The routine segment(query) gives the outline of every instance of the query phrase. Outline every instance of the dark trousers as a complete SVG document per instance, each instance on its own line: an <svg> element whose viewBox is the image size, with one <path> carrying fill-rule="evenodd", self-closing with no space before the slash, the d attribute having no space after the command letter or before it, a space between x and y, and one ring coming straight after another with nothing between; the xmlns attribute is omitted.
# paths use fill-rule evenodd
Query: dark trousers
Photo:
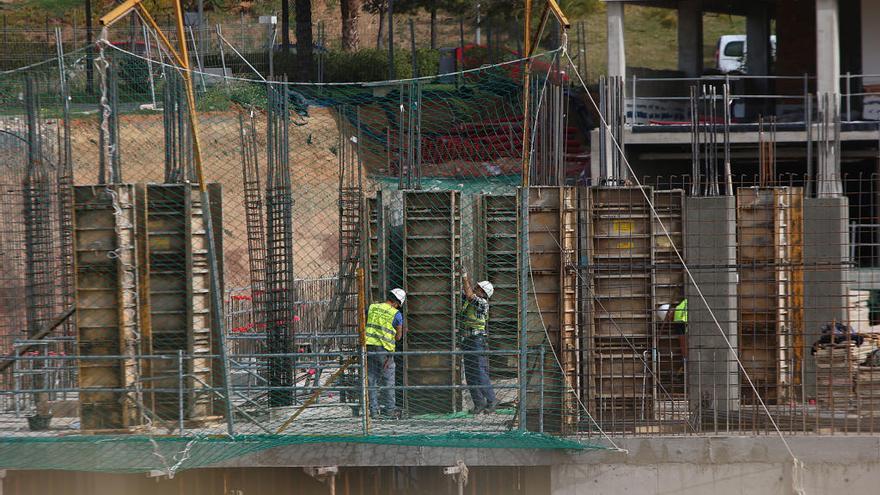
<svg viewBox="0 0 880 495"><path fill-rule="evenodd" d="M367 345L368 380L368 393L371 414L377 414L380 410L380 406L389 412L396 410L395 395L395 390L390 387L395 387L395 369L394 354L379 346Z"/></svg>
<svg viewBox="0 0 880 495"><path fill-rule="evenodd" d="M496 401L495 393L490 380L488 358L485 354L478 354L465 354L464 359L465 371L465 375L467 383L474 405L480 407ZM471 336L465 338L462 345L463 351L485 351L487 348L485 336Z"/></svg>

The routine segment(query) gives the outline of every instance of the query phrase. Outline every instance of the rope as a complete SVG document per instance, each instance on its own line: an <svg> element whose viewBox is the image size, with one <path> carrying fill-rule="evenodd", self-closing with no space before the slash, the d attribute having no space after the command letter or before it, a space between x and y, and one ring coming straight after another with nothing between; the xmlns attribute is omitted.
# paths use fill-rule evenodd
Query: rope
<svg viewBox="0 0 880 495"><path fill-rule="evenodd" d="M655 206L646 193L644 187L637 177L615 136L611 132L611 128L588 89L577 67L564 47L563 52L572 67L574 72L591 102L616 149L620 152L622 159L650 208L652 213L657 220L664 234L670 242L677 258L682 265L690 282L695 288L700 299L707 309L718 331L737 362L739 368L745 377L776 432L789 454L796 463L800 462L794 453L758 391L740 359L738 354L722 328L713 310L706 299L700 286L696 281L691 271L671 237L664 223L657 212Z"/></svg>
<svg viewBox="0 0 880 495"><path fill-rule="evenodd" d="M326 82L322 83L304 82L296 82L266 81L267 84L296 87L317 87L350 86L357 85L363 87L394 85L425 81L432 81L442 77L450 77L481 72L494 68L520 64L529 61L557 54L563 49L561 47L556 49L532 55L531 57L522 57L509 61L456 72L441 75L423 76L415 78L375 81L369 82ZM222 75L202 72L194 69L188 69L189 74L201 77L210 77L251 83L259 81L249 78ZM134 53L112 44L108 44L109 48L141 60L148 61L146 57ZM185 70L176 66L155 60L151 62L182 70ZM257 74L264 80L263 75Z"/></svg>
<svg viewBox="0 0 880 495"><path fill-rule="evenodd" d="M575 398L583 411L587 416L589 420L597 429L604 438L619 452L628 452L616 444L593 417L579 395L575 390L563 368L561 361L555 348L552 344L550 348L555 361L563 377L565 385ZM530 142L530 149L528 165L528 169L521 172L527 174L531 174L531 164L534 153L534 145L537 133L537 119L540 112L536 111L529 138ZM558 54L554 53L553 59L549 65L539 97L536 110L541 107L553 66ZM537 292L533 291L539 318L541 322L545 336L548 342L552 341L543 318ZM534 288L534 281L531 263L529 263L529 276ZM528 245L528 231L524 232L526 245ZM527 115L523 118L529 118Z"/></svg>
<svg viewBox="0 0 880 495"><path fill-rule="evenodd" d="M100 100L100 105L102 109L102 116L100 128L106 140L105 145L101 150L101 155L104 159L105 167L105 173L111 184L118 180L114 173L112 139L110 135L109 120L112 112L108 98L108 86L107 73L109 66L105 51L105 46L111 46L108 41L108 28L105 26L101 31L99 38L96 43L99 51L99 56L95 61L95 65L99 72L101 93Z"/></svg>

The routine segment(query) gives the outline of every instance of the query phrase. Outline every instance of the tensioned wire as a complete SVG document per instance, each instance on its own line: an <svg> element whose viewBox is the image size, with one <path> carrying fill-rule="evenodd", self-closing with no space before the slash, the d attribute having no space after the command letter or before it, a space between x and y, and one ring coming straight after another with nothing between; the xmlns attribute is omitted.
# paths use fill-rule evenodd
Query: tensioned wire
<svg viewBox="0 0 880 495"><path fill-rule="evenodd" d="M567 50L567 35L563 36L562 50L576 74L601 122L621 156L629 171L650 208L652 213L657 220L674 251L679 261L683 266L689 280L694 286L701 301L706 307L719 333L736 360L740 370L744 375L777 434L796 465L803 468L803 464L798 460L758 391L740 359L738 353L724 332L713 309L708 303L700 286L696 281L689 267L671 237L664 223L657 212L653 203L649 197L622 149L618 141L611 131L610 126L601 111Z"/></svg>
<svg viewBox="0 0 880 495"><path fill-rule="evenodd" d="M568 389L562 393L572 393L577 400L582 410L604 438L618 451L625 451L616 444L593 417L577 392L569 381L569 377L565 372L555 346L550 345L551 352ZM530 144L528 162L528 167L524 168L522 174L530 174L532 161L534 157L534 147L537 134L539 112L536 110L534 120L529 138ZM535 110L541 108L553 65L557 59L558 53L554 53L546 74ZM538 292L533 290L536 306L546 339L550 342L550 336L545 323L538 298ZM530 279L534 288L534 281L531 263L528 263ZM525 242L528 246L528 231L523 232ZM527 343L523 343L523 347L519 351L523 353ZM519 407L524 407L524 398L519 399L523 403ZM528 196L521 199L528 202Z"/></svg>

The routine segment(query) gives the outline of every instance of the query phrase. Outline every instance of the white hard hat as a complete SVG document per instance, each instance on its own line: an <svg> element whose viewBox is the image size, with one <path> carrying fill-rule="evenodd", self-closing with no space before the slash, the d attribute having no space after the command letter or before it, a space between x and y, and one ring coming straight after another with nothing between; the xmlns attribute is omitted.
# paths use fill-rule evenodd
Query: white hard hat
<svg viewBox="0 0 880 495"><path fill-rule="evenodd" d="M672 305L668 304L661 304L657 311L657 316L658 320L664 321L666 319L668 312Z"/></svg>
<svg viewBox="0 0 880 495"><path fill-rule="evenodd" d="M482 281L477 284L486 294L487 298L491 298L494 292L494 286L488 281Z"/></svg>
<svg viewBox="0 0 880 495"><path fill-rule="evenodd" d="M399 302L402 306L404 303L406 298L406 294L405 291L399 288L395 288L390 291L391 293Z"/></svg>

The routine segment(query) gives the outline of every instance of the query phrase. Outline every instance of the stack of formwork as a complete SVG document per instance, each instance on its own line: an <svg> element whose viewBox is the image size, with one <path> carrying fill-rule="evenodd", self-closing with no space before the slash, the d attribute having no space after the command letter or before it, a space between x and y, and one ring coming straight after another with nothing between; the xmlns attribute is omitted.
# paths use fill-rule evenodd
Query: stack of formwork
<svg viewBox="0 0 880 495"><path fill-rule="evenodd" d="M655 347L654 307L652 214L646 196L652 198L651 188L621 187L592 187L588 204L589 229L587 254L590 285L588 291L592 303L588 342L590 346L587 366L590 383L585 386L585 392L592 403L592 416L607 429L619 430L630 429L653 417L656 372L653 351Z"/></svg>
<svg viewBox="0 0 880 495"><path fill-rule="evenodd" d="M387 277L385 273L386 245L384 206L382 200L382 190L376 192L376 197L366 199L366 224L364 232L366 239L364 239L365 251L369 268L367 272L368 278L366 285L369 292L370 301L382 301L387 292Z"/></svg>
<svg viewBox="0 0 880 495"><path fill-rule="evenodd" d="M871 352L866 356L866 360L859 365L857 375L857 388L858 410L872 417L876 417L880 416L880 353L877 349L880 342L875 336L871 336Z"/></svg>
<svg viewBox="0 0 880 495"><path fill-rule="evenodd" d="M73 222L74 226L74 260L77 335L77 344L79 385L84 389L79 396L81 428L85 430L126 429L139 423L138 402L136 391L139 379L137 358L139 341L138 315L137 258L135 244L134 186L127 184L79 186L74 188Z"/></svg>
<svg viewBox="0 0 880 495"><path fill-rule="evenodd" d="M667 303L671 310L685 298L685 271L678 254L684 257L683 239L684 235L683 227L684 195L683 190L653 190L654 213L652 217L652 233L654 257L654 267L653 280L655 309ZM687 419L689 411L687 405L685 386L686 380L686 368L681 349L679 333L682 329L676 327L668 321L656 321L656 344L657 392L656 409L657 419L663 421L673 421Z"/></svg>
<svg viewBox="0 0 880 495"><path fill-rule="evenodd" d="M150 380L145 388L146 404L160 418L174 420L206 420L212 415L213 394L209 390L216 382L211 355L216 354L215 331L210 318L211 304L207 243L200 193L197 186L190 184L146 184L138 188L138 219L143 233L140 245L142 262L140 266L143 330L143 352L148 355L180 357L184 359L148 359L143 372ZM219 187L211 185L210 198L216 234L220 232ZM218 252L222 252L221 235L215 235ZM157 393L151 389L164 389Z"/></svg>
<svg viewBox="0 0 880 495"><path fill-rule="evenodd" d="M533 187L528 189L528 266L520 259L518 270L527 270L528 277L526 309L527 345L529 365L526 404L528 429L563 433L572 431L577 427L579 409L575 392L579 388L580 354L577 320L577 292L578 190L573 187Z"/></svg>
<svg viewBox="0 0 880 495"><path fill-rule="evenodd" d="M475 271L480 269L479 276L488 280L494 285L495 291L492 297L488 341L489 348L493 350L516 350L518 345L517 310L518 306L517 275L517 202L515 194L508 195L481 195L476 198L475 207ZM491 376L504 377L513 377L517 374L519 357L513 354L489 356Z"/></svg>
<svg viewBox="0 0 880 495"><path fill-rule="evenodd" d="M836 344L826 344L818 346L814 356L816 365L817 397L817 402L823 409L840 410L848 410L856 406L856 398L857 378L861 378L860 366L875 348L871 340L864 341L859 347L853 339ZM867 372L864 377L868 379Z"/></svg>
<svg viewBox="0 0 880 495"><path fill-rule="evenodd" d="M738 299L738 342L740 359L755 388L765 402L772 404L781 403L791 398L794 387L800 382L803 342L803 226L802 189L794 187L773 187L769 188L739 188L737 195L737 254L739 270ZM744 403L753 403L757 400L748 379L742 378L741 397Z"/></svg>
<svg viewBox="0 0 880 495"><path fill-rule="evenodd" d="M460 196L457 191L427 192L421 191L404 192L403 245L403 262L404 290L408 293L405 311L407 330L403 347L404 351L432 351L436 353L421 355L407 355L404 360L404 385L413 387L428 386L440 388L407 389L404 394L405 406L410 414L459 411L461 394L455 388L460 382L460 359L452 354L457 348L456 317L459 309L460 285L458 270L460 263L460 231L461 227Z"/></svg>

